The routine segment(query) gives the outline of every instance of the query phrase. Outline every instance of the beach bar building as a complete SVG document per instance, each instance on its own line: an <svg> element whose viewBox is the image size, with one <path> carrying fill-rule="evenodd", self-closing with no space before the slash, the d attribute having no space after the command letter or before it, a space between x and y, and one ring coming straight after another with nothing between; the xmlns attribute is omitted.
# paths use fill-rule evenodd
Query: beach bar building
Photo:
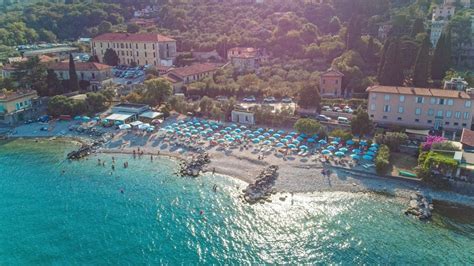
<svg viewBox="0 0 474 266"><path fill-rule="evenodd" d="M235 106L231 113L231 118L232 122L237 123L243 124L254 125L255 123L255 113L249 108L245 108L241 106Z"/></svg>
<svg viewBox="0 0 474 266"><path fill-rule="evenodd" d="M150 109L149 105L144 104L124 103L120 103L111 108L111 112L112 111L110 115L105 118L109 123L120 124L126 124L135 121L139 118L139 115L149 111Z"/></svg>

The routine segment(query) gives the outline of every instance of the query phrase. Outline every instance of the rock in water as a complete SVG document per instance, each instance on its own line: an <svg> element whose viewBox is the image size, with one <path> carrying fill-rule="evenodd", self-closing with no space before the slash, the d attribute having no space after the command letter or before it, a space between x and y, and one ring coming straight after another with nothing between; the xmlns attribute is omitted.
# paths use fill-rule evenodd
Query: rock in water
<svg viewBox="0 0 474 266"><path fill-rule="evenodd" d="M272 165L262 171L257 178L254 184L249 184L247 188L243 190L244 194L244 198L247 202L252 204L254 203L267 201L267 202L273 191L273 187L276 179L278 175L277 170L278 172L278 166Z"/></svg>
<svg viewBox="0 0 474 266"><path fill-rule="evenodd" d="M410 199L409 207L405 212L406 215L412 215L416 217L421 220L427 220L431 218L432 216L433 205L431 202L431 200L422 194L418 192L410 195Z"/></svg>

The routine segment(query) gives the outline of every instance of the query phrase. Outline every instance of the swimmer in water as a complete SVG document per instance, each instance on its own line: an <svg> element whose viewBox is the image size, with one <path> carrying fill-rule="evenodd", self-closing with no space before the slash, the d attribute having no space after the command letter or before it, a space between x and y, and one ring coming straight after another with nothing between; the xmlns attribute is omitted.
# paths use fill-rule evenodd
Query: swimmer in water
<svg viewBox="0 0 474 266"><path fill-rule="evenodd" d="M99 167L101 164L101 159L99 157L98 162Z"/></svg>
<svg viewBox="0 0 474 266"><path fill-rule="evenodd" d="M112 170L115 171L115 167L116 166L112 165Z"/></svg>
<svg viewBox="0 0 474 266"><path fill-rule="evenodd" d="M150 158L151 161L153 161L153 155L151 155Z"/></svg>

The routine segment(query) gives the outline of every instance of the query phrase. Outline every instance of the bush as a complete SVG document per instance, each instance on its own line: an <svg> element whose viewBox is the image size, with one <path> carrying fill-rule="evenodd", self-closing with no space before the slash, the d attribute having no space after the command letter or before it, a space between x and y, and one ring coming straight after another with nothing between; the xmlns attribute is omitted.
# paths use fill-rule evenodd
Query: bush
<svg viewBox="0 0 474 266"><path fill-rule="evenodd" d="M375 159L376 172L381 175L386 174L390 169L390 150L388 146L386 145L381 145L379 149L378 153Z"/></svg>
<svg viewBox="0 0 474 266"><path fill-rule="evenodd" d="M337 129L330 132L330 136L337 137L338 137L345 141L349 140L353 138L353 135L348 131L346 131L341 129Z"/></svg>
<svg viewBox="0 0 474 266"><path fill-rule="evenodd" d="M395 151L399 151L400 145L404 144L408 140L408 136L404 133L396 132L388 132L384 134L379 134L375 136L375 139L376 143L380 144L384 144L388 146L390 150Z"/></svg>

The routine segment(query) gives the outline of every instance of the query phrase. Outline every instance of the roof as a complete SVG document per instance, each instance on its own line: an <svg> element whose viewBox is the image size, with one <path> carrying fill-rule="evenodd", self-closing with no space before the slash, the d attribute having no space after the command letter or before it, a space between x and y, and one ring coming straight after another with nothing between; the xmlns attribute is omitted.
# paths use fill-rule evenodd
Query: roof
<svg viewBox="0 0 474 266"><path fill-rule="evenodd" d="M252 47L236 47L229 49L228 54L230 57L239 58L253 58L257 56L257 49L256 49Z"/></svg>
<svg viewBox="0 0 474 266"><path fill-rule="evenodd" d="M461 136L461 140L460 142L464 145L465 145L469 146L474 147L474 131L471 130L466 128L463 128L462 134Z"/></svg>
<svg viewBox="0 0 474 266"><path fill-rule="evenodd" d="M332 76L343 77L344 75L343 73L335 69L331 68L329 68L329 69L321 74L323 76Z"/></svg>
<svg viewBox="0 0 474 266"><path fill-rule="evenodd" d="M139 115L139 117L147 118L150 119L154 119L158 117L160 117L164 114L160 112L148 111L149 112L145 112Z"/></svg>
<svg viewBox="0 0 474 266"><path fill-rule="evenodd" d="M93 38L93 41L120 41L143 42L175 42L175 40L167 36L162 35L154 33L138 33L134 34L126 33L106 33Z"/></svg>
<svg viewBox="0 0 474 266"><path fill-rule="evenodd" d="M128 119L134 115L135 114L125 113L114 113L105 118L107 119L105 120L120 121L124 121Z"/></svg>
<svg viewBox="0 0 474 266"><path fill-rule="evenodd" d="M33 97L37 96L37 95L36 91L32 90L20 90L18 91L9 91L5 93L6 92L0 92L0 101L9 101L20 98L29 96L33 96Z"/></svg>
<svg viewBox="0 0 474 266"><path fill-rule="evenodd" d="M75 62L75 65L76 71L99 71L103 70L110 69L113 67L111 66L94 62ZM69 70L69 62L61 62L50 65L49 68L55 70L61 70L66 71L64 70Z"/></svg>
<svg viewBox="0 0 474 266"><path fill-rule="evenodd" d="M366 91L370 93L371 92L387 93L396 94L401 94L419 96L429 96L447 98L452 98L471 99L470 95L463 91L445 90L441 89L421 88L409 87L387 86L376 85L374 86L368 87Z"/></svg>
<svg viewBox="0 0 474 266"><path fill-rule="evenodd" d="M170 72L171 73L179 77L185 77L203 73L210 72L217 70L217 66L215 64L207 63L204 63L200 64L196 64L189 66L172 69Z"/></svg>
<svg viewBox="0 0 474 266"><path fill-rule="evenodd" d="M168 73L168 74L164 76L164 78L173 84L176 83L182 82L182 79L176 76L171 74L172 73Z"/></svg>

